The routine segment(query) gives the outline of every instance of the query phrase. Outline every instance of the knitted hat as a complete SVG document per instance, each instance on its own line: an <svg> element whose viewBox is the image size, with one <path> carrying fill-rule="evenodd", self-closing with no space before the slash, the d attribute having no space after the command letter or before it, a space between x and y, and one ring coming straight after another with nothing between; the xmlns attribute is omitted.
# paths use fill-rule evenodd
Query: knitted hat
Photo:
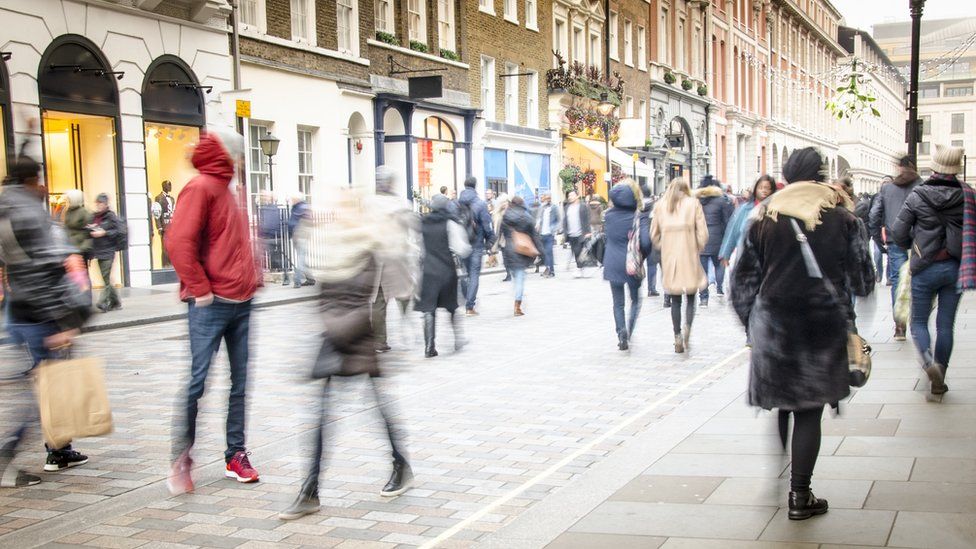
<svg viewBox="0 0 976 549"><path fill-rule="evenodd" d="M956 175L962 172L962 159L964 151L961 147L949 147L939 144L935 144L935 153L932 158L931 166L932 172L949 175Z"/></svg>

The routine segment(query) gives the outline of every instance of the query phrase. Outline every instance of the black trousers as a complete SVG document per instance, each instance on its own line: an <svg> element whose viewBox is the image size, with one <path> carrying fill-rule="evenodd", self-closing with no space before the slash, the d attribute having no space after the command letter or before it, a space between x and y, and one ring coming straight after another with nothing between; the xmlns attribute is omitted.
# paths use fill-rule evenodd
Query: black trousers
<svg viewBox="0 0 976 549"><path fill-rule="evenodd" d="M681 295L669 295L671 307L671 315L673 327L673 331L675 335L680 335L682 330L682 317L681 308L683 299ZM686 313L685 324L690 327L693 323L695 312L695 294L690 294L686 296Z"/></svg>
<svg viewBox="0 0 976 549"><path fill-rule="evenodd" d="M583 267L582 263L580 259L581 254L583 245L583 236L568 236L567 239L569 241L572 253L575 260L578 268L582 268Z"/></svg>
<svg viewBox="0 0 976 549"><path fill-rule="evenodd" d="M779 411L779 426L781 439L785 445L789 416L792 413L794 419L793 436L791 447L792 459L790 483L791 491L802 492L810 490L812 476L820 449L822 435L821 424L823 412L823 407L798 411Z"/></svg>

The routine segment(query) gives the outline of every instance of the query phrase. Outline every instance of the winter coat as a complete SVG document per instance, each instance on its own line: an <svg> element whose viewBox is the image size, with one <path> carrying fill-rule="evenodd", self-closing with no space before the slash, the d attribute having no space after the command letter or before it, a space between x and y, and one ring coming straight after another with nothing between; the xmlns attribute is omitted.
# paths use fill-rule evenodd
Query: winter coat
<svg viewBox="0 0 976 549"><path fill-rule="evenodd" d="M185 301L210 294L235 301L246 301L253 297L260 283L258 266L255 260L250 239L247 216L229 186L235 171L233 160L215 133L202 135L193 153L192 163L199 173L180 192L176 209L165 239L166 249L181 284L180 296Z"/></svg>
<svg viewBox="0 0 976 549"><path fill-rule="evenodd" d="M750 215L757 204L751 200L741 204L736 210L726 229L718 255L720 259L729 260L735 251L740 247L750 221Z"/></svg>
<svg viewBox="0 0 976 549"><path fill-rule="evenodd" d="M585 202L581 200L579 202L579 214L581 233L579 236L584 236L591 233L591 217L590 210ZM561 216L562 230L567 237L572 236L569 231L568 214L571 204L567 202L563 204L563 215Z"/></svg>
<svg viewBox="0 0 976 549"><path fill-rule="evenodd" d="M92 239L92 249L91 254L93 258L100 260L105 260L112 259L118 250L118 241L121 232L126 229L121 227L122 221L115 213L110 210L103 212L94 214L92 224L105 231L106 234L101 237Z"/></svg>
<svg viewBox="0 0 976 549"><path fill-rule="evenodd" d="M494 245L496 238L496 234L493 227L493 222L486 203L478 197L477 192L471 188L466 188L459 196L458 203L461 207L465 207L469 209L475 222L475 236L472 243L473 253L479 253L490 248Z"/></svg>
<svg viewBox="0 0 976 549"><path fill-rule="evenodd" d="M29 323L55 323L61 332L81 327L90 314L90 297L66 277L65 261L74 250L59 227L53 223L44 208L42 200L22 185L8 184L0 188L0 264L3 268L6 287L4 298L11 320Z"/></svg>
<svg viewBox="0 0 976 549"><path fill-rule="evenodd" d="M259 237L263 239L274 239L283 237L284 229L280 209L276 203L259 205L258 212L259 225L258 230Z"/></svg>
<svg viewBox="0 0 976 549"><path fill-rule="evenodd" d="M87 227L93 223L93 215L83 206L72 206L67 209L65 213L64 222L69 241L84 257L88 258L93 248L93 239L91 236L91 230Z"/></svg>
<svg viewBox="0 0 976 549"><path fill-rule="evenodd" d="M433 312L438 308L444 308L453 313L458 308L458 280L456 264L450 249L448 230L448 223L453 221L451 214L444 210L435 210L424 216L421 223L424 251L419 299L415 306L415 310L427 313Z"/></svg>
<svg viewBox="0 0 976 549"><path fill-rule="evenodd" d="M374 289L377 277L376 264L373 260L367 260L360 271L350 278L342 281L322 281L320 285L320 307L325 335L340 359L339 376L366 374L374 376L379 374L379 365L376 352L374 332L370 319L370 297ZM370 257L367 248L365 257Z"/></svg>
<svg viewBox="0 0 976 549"><path fill-rule="evenodd" d="M891 237L898 246L912 250L910 269L913 275L923 271L935 262L949 259L962 260L962 227L964 203L964 197L961 185L958 180L933 177L914 189L907 199L891 231Z"/></svg>
<svg viewBox="0 0 976 549"><path fill-rule="evenodd" d="M371 199L370 213L380 224L381 244L377 256L380 273L380 286L386 299L400 298L405 299L413 295L420 277L419 269L422 252L419 230L420 221L407 200L392 195L378 194Z"/></svg>
<svg viewBox="0 0 976 549"><path fill-rule="evenodd" d="M872 238L882 249L889 243L893 243L892 230L906 200L915 188L922 183L922 179L913 172L903 172L893 182L884 184L877 194L871 208L868 229ZM882 229L886 231L883 239L882 235Z"/></svg>
<svg viewBox="0 0 976 549"><path fill-rule="evenodd" d="M697 190L695 194L702 206L708 230L708 240L700 255L715 256L719 255L726 228L733 214L734 206L732 202L718 186L707 186Z"/></svg>
<svg viewBox="0 0 976 549"><path fill-rule="evenodd" d="M699 201L690 197L682 197L673 213L668 211L666 202L662 199L655 204L651 226L651 236L653 245L661 250L661 267L662 285L666 293L672 295L688 295L696 293L707 286L707 278L700 261L699 256L708 241L709 234L703 210Z"/></svg>
<svg viewBox="0 0 976 549"><path fill-rule="evenodd" d="M510 270L527 268L533 264L536 258L522 255L515 252L514 245L512 245L512 233L516 231L526 234L531 238L537 250L541 253L543 247L536 231L533 217L525 208L520 206L510 205L502 218L502 233L508 245L503 249L505 265Z"/></svg>
<svg viewBox="0 0 976 549"><path fill-rule="evenodd" d="M562 224L562 218L560 210L556 205L551 203L542 205L535 210L534 214L536 229L541 235L542 229L542 222L543 216L546 210L549 210L549 234L554 236L559 232Z"/></svg>
<svg viewBox="0 0 976 549"><path fill-rule="evenodd" d="M639 233L641 253L645 257L651 253L650 220L648 212L638 212L635 195L629 185L618 184L611 189L610 194L612 206L606 213L604 218L606 239L606 246L603 263L603 279L615 283L638 283L642 280L627 274L626 267L627 249L635 215L639 217Z"/></svg>
<svg viewBox="0 0 976 549"><path fill-rule="evenodd" d="M815 183L793 183L756 208L732 277L732 301L737 314L748 329L752 345L749 403L767 409L804 410L838 402L850 393L847 349L848 329L853 313L851 294L865 296L874 288L874 274L866 232L853 213L838 203L839 192L826 185ZM819 212L819 222L812 231L802 220L796 223L805 234L825 279L810 278L790 216L779 210L775 218L765 214L768 210L795 198L800 187L817 184L822 201L811 206ZM829 290L825 280L829 280L836 295Z"/></svg>

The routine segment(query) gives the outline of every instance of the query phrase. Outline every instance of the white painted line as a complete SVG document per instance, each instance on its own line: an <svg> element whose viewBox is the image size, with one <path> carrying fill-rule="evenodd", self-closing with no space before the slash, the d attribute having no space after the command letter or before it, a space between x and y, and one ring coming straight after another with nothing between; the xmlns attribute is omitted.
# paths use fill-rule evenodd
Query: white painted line
<svg viewBox="0 0 976 549"><path fill-rule="evenodd" d="M712 373L730 363L750 349L743 348L719 363L703 371L679 385L671 391L632 416L595 439L585 446L578 449L538 475L507 493L423 545L419 549L431 549L462 531L498 507L517 497L533 486L540 483L547 478L569 464L582 455L628 427L650 413L656 408L672 399L691 386Z"/></svg>

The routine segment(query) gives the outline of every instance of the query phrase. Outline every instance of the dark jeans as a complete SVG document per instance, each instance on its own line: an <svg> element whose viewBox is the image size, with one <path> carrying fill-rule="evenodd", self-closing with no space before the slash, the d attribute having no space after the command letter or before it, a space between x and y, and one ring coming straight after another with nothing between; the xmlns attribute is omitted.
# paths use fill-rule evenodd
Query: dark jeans
<svg viewBox="0 0 976 549"><path fill-rule="evenodd" d="M382 288L378 288L376 299L372 305L370 318L376 345L378 347L384 347L388 344L387 315L388 302ZM397 298L396 300L400 308L401 314L406 314L409 304L410 299L401 299Z"/></svg>
<svg viewBox="0 0 976 549"><path fill-rule="evenodd" d="M567 240L569 241L572 253L575 260L578 268L582 269L583 266L580 257L582 251L583 241L583 236L567 236Z"/></svg>
<svg viewBox="0 0 976 549"><path fill-rule="evenodd" d="M700 255L700 259L703 269L707 275L710 263L713 265L715 274L715 282L718 293L723 294L724 290L725 267L724 266L717 255ZM700 293L700 297L704 300L709 298L709 288L706 286Z"/></svg>
<svg viewBox="0 0 976 549"><path fill-rule="evenodd" d="M98 305L109 308L117 305L121 305L121 301L116 290L111 282L111 273L115 257L114 255L107 259L96 259L103 280L104 286Z"/></svg>
<svg viewBox="0 0 976 549"><path fill-rule="evenodd" d="M313 495L318 495L318 484L323 456L323 447L325 434L331 378L326 378L323 384L321 396L317 399L319 415L318 425L314 437L312 457L308 474L301 488L302 494ZM399 451L402 447L400 432L395 423L389 404L382 399L375 377L369 376L369 381L378 410L384 422L391 447L394 460L405 463L406 457Z"/></svg>
<svg viewBox="0 0 976 549"><path fill-rule="evenodd" d="M549 273L554 273L554 254L553 250L555 237L552 233L545 235L541 235L541 239L543 247L542 253L543 251L544 265Z"/></svg>
<svg viewBox="0 0 976 549"><path fill-rule="evenodd" d="M44 345L44 339L59 332L55 323L32 323L20 322L7 317L6 329L12 344L23 349L26 359L23 375L10 380L10 386L16 394L14 401L20 403L13 411L13 417L3 422L12 426L12 432L4 437L5 443L0 451L0 459L11 459L16 453L17 448L23 440L28 429L39 421L37 405L32 393L31 371L44 360L59 358L67 358L66 354L53 352ZM69 444L61 449L71 449ZM27 396L22 401L21 396Z"/></svg>
<svg viewBox="0 0 976 549"><path fill-rule="evenodd" d="M906 250L892 243L887 244L888 266L888 279L892 282L891 293L892 307L895 303L898 284L900 277L900 270L903 264L908 260L908 256Z"/></svg>
<svg viewBox="0 0 976 549"><path fill-rule="evenodd" d="M466 309L474 309L476 304L479 287L480 278L480 274L484 257L484 249L480 248L473 248L471 253L464 261L465 268L468 274L467 288L465 290Z"/></svg>
<svg viewBox="0 0 976 549"><path fill-rule="evenodd" d="M229 355L231 384L226 422L226 445L225 458L228 462L236 452L245 450L246 391L248 368L248 346L249 326L252 302L235 303L216 301L207 307L197 307L191 302L188 315L191 353L191 371L185 401L178 403L173 431L176 436L173 447L174 459L191 448L195 440L198 402L204 393L206 379L214 357L223 338Z"/></svg>
<svg viewBox="0 0 976 549"><path fill-rule="evenodd" d="M648 285L648 293L656 292L657 268L659 261L659 255L652 252L646 259L646 274Z"/></svg>
<svg viewBox="0 0 976 549"><path fill-rule="evenodd" d="M615 324L615 330L618 335L624 332L629 336L633 333L637 318L640 312L641 307L640 282L629 282L625 283L610 282L613 302L613 312ZM631 307L629 316L625 324L625 286L629 291Z"/></svg>
<svg viewBox="0 0 976 549"><path fill-rule="evenodd" d="M954 324L961 296L956 287L960 263L954 259L935 263L912 277L911 334L917 349L922 357L924 366L936 363L948 367L954 343L953 338ZM937 335L933 357L930 332L928 326L934 299L938 296L938 307L936 313L936 329Z"/></svg>
<svg viewBox="0 0 976 549"><path fill-rule="evenodd" d="M682 318L681 309L683 296L679 295L669 295L670 302L673 331L675 335L680 335L682 330ZM695 294L690 294L683 297L687 297L686 306L686 312L685 325L690 327L693 323L695 312Z"/></svg>

